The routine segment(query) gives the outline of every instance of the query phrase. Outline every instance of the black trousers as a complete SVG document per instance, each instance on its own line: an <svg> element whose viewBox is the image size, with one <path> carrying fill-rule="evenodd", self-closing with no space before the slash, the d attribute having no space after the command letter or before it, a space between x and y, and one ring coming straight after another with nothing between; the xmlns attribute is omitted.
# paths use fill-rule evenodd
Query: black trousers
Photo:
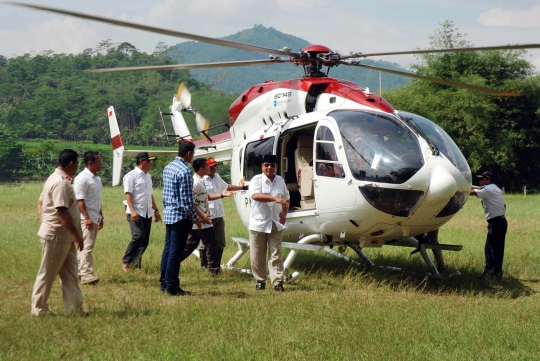
<svg viewBox="0 0 540 361"><path fill-rule="evenodd" d="M497 275L502 273L502 269L505 245L505 238L507 231L508 223L504 216L500 216L488 220L488 232L485 247L485 263L486 261L485 271Z"/></svg>
<svg viewBox="0 0 540 361"><path fill-rule="evenodd" d="M152 217L147 218L140 216L139 218L139 222L136 222L131 219L131 214L126 214L130 227L132 237L128 245L124 256L122 262L133 268L137 267L140 268L141 264L142 256L148 246L152 222Z"/></svg>
<svg viewBox="0 0 540 361"><path fill-rule="evenodd" d="M219 253L219 248L216 241L215 232L213 227L209 227L201 230L192 230L190 233L180 261L181 262L190 256L190 254L199 246L200 240L204 244L205 252L201 253L201 257L205 257L207 262L207 266L210 271L216 273L220 271Z"/></svg>

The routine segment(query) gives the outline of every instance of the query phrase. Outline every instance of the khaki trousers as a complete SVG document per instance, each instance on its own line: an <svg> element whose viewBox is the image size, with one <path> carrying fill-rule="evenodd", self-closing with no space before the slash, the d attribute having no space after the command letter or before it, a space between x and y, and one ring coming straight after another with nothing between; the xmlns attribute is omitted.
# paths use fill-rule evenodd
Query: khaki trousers
<svg viewBox="0 0 540 361"><path fill-rule="evenodd" d="M273 221L271 233L259 232L250 230L250 246L251 268L256 282L265 282L267 278L268 272L266 266L266 256L268 251L268 268L270 271L270 277L272 285L276 286L279 282L283 282L283 274L284 268L281 250L281 246L283 231L277 231L277 227Z"/></svg>
<svg viewBox="0 0 540 361"><path fill-rule="evenodd" d="M42 252L41 263L34 286L32 296L32 301L31 314L37 316L42 313L48 313L48 301L52 287L57 275L60 276L65 311L65 315L68 316L74 311L78 313L82 311L83 297L78 282L77 263L77 252L74 243L58 243L57 236L52 240L41 239L42 247Z"/></svg>
<svg viewBox="0 0 540 361"><path fill-rule="evenodd" d="M94 265L92 252L93 252L98 231L97 224L93 223L93 229L89 231L86 227L85 220L81 220L81 226L82 234L84 245L83 250L79 252L77 256L78 260L78 273L80 278L82 279L93 274L93 265Z"/></svg>

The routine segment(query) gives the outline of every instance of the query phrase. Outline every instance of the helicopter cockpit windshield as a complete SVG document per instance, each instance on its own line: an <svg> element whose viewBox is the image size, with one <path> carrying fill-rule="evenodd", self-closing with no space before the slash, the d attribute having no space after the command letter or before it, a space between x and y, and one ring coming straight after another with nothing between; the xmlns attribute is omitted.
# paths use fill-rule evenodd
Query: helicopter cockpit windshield
<svg viewBox="0 0 540 361"><path fill-rule="evenodd" d="M390 116L379 113L354 110L340 110L329 113L337 122L342 139L349 167L355 179L385 183L401 184L411 178L424 164L423 158L417 138L409 129L400 124L398 120Z"/></svg>
<svg viewBox="0 0 540 361"><path fill-rule="evenodd" d="M465 158L457 146L448 134L440 127L431 121L418 115L411 113L399 111L398 115L406 122L414 121L410 125L414 128L419 127L422 131L435 145L438 149L463 175L466 180L470 182L472 181L472 177L469 165Z"/></svg>

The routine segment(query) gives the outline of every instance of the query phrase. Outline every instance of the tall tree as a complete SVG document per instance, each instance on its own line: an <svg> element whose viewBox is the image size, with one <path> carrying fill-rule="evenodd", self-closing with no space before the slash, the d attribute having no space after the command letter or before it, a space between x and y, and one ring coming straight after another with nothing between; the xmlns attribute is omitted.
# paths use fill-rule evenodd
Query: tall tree
<svg viewBox="0 0 540 361"><path fill-rule="evenodd" d="M536 175L540 169L540 147L538 141L540 137L540 85L538 76L534 76L532 65L522 58L526 51L511 51L459 52L451 53L423 54L418 57L419 62L411 67L419 74L465 83L523 93L521 97L498 97L463 89L451 87L423 81L414 80L407 86L387 92L386 97L396 108L414 112L426 117L443 127L455 141L462 151L474 172L484 169L490 169L502 175L500 183L510 189L516 189L524 185L540 185ZM442 23L430 40L430 47L434 49L471 47L472 45L450 20Z"/></svg>

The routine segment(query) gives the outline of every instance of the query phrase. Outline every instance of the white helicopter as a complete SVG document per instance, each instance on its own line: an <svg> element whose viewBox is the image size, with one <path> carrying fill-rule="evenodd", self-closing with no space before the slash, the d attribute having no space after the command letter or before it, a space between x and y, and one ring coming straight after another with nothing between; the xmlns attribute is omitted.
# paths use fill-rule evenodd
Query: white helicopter
<svg viewBox="0 0 540 361"><path fill-rule="evenodd" d="M239 96L229 109L230 131L216 135L208 135L208 122L191 107L191 95L182 85L174 98L169 113L176 135L183 140L191 140L190 133L181 114L182 109L196 114L197 129L206 137L196 143L196 156L211 157L230 164L232 184L249 183L253 176L261 172L262 155L272 153L281 159L277 172L285 179L291 195L291 205L287 218L283 246L292 249L285 261L286 273L290 279L298 276L298 272L290 273L292 263L299 250L324 250L333 255L358 263L328 248L336 245L341 252L350 246L368 266L374 264L362 250L367 247L400 246L416 248L426 263L431 276L440 276L426 250L430 248L459 252L463 246L421 244L414 236L438 229L451 219L467 200L472 184L471 171L465 158L445 131L429 120L417 115L396 110L384 99L375 93L352 82L331 78L321 71L323 66L330 68L337 65L362 67L483 92L497 96L515 96L519 94L360 64L360 59L371 56L489 50L540 48L539 44L363 54L359 53L343 56L322 45L312 45L293 53L289 48L273 49L174 31L47 7L17 3L22 6L234 48L272 54L269 59L261 60L91 70L95 73L127 71L184 69L260 65L290 62L304 67L304 78L274 82L270 80L251 87ZM135 154L140 151L124 150L113 107L108 110L114 154L113 185L119 183L123 154ZM234 197L238 212L244 224L248 225L251 200L248 191L238 191ZM249 240L233 237L239 249L224 267L231 268L248 250ZM177 152L150 151L154 154L173 155Z"/></svg>

